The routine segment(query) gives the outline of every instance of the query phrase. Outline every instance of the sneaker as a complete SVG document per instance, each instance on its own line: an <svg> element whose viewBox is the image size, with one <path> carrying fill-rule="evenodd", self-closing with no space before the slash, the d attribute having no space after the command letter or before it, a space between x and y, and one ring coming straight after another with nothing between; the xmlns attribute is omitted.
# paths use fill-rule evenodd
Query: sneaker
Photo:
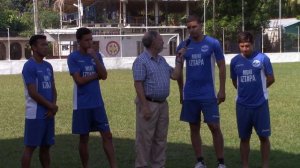
<svg viewBox="0 0 300 168"><path fill-rule="evenodd" d="M195 166L195 168L206 168L205 164L201 163L203 162L198 162Z"/></svg>
<svg viewBox="0 0 300 168"><path fill-rule="evenodd" d="M216 168L225 168L227 167L223 164L218 164L218 167Z"/></svg>

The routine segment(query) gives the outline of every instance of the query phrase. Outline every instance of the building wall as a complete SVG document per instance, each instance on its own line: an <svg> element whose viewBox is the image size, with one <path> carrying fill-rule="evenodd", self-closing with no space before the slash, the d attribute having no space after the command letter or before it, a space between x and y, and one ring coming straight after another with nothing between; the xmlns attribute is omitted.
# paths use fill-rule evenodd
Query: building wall
<svg viewBox="0 0 300 168"><path fill-rule="evenodd" d="M131 69L133 63L136 58L137 57L107 57L103 59L105 65L107 69ZM16 74L20 74L22 70L23 66L26 61L27 60L15 60L9 61L5 60L7 61L0 61L0 75ZM266 53L270 58L272 63L277 63L296 62L300 62L300 53ZM63 72L68 71L67 60L65 59L49 59L51 60L46 60L51 63L55 72ZM174 67L175 63L175 57L173 56L166 56L165 58L168 63L172 66ZM226 64L229 64L231 60L236 54L226 54L225 57Z"/></svg>
<svg viewBox="0 0 300 168"><path fill-rule="evenodd" d="M25 38L21 38L15 37L9 40L11 41L9 42L7 38L0 38L0 60L9 60L9 59L13 60L26 59L26 54L28 58L28 50L30 50L28 46L28 40L30 39ZM8 42L9 44L10 42L10 52L8 49ZM29 53L30 55L30 52ZM11 56L8 56L9 55Z"/></svg>

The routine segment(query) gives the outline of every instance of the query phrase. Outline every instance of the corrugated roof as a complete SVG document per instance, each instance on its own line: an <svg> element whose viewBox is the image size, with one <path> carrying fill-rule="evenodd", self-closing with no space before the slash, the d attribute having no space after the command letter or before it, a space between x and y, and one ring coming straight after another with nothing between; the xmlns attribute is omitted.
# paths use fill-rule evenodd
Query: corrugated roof
<svg viewBox="0 0 300 168"><path fill-rule="evenodd" d="M286 27L299 23L300 21L300 20L299 20L296 18L285 18L280 20L278 19L271 19L269 25L269 27L278 27L280 24L282 27Z"/></svg>

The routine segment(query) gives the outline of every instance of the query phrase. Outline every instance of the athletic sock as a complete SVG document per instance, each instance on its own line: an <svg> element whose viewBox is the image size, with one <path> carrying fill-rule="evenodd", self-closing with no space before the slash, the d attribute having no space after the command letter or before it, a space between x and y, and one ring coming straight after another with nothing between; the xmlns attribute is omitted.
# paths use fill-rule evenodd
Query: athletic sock
<svg viewBox="0 0 300 168"><path fill-rule="evenodd" d="M224 164L224 158L218 158L218 163L220 164Z"/></svg>
<svg viewBox="0 0 300 168"><path fill-rule="evenodd" d="M199 157L198 159L197 157L197 162L202 162L200 163L204 164L204 158L203 157Z"/></svg>

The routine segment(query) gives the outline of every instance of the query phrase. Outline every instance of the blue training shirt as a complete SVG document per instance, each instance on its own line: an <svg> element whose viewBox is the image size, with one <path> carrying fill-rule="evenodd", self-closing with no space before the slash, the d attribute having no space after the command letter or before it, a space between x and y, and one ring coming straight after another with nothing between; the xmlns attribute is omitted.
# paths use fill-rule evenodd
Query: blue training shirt
<svg viewBox="0 0 300 168"><path fill-rule="evenodd" d="M103 105L103 100L101 94L100 85L99 80L95 79L95 80L89 82L83 85L77 85L74 80L73 99L73 108L74 110L81 109L85 109L99 107ZM96 65L93 58L91 56L82 54L78 51L74 51L76 52L71 53L68 58L68 63L69 71L71 75L77 72L79 73L81 77L84 77L92 75L96 73ZM98 53L97 55L101 63L104 64L101 55Z"/></svg>
<svg viewBox="0 0 300 168"><path fill-rule="evenodd" d="M38 63L32 58L31 58L23 65L22 75L24 83L25 88L24 86L26 105L26 111L25 118L28 119L44 119L46 118L46 114L48 110L47 108L39 104L34 100L31 98L28 92L27 85L31 84L35 84L38 93L44 97L46 99L51 102L53 102L54 95L53 94L53 87L52 85L54 81L53 70L51 64L45 61L40 62L42 63Z"/></svg>
<svg viewBox="0 0 300 168"><path fill-rule="evenodd" d="M184 100L201 100L216 99L216 93L214 85L215 71L215 65L216 61L225 60L219 41L218 40L209 36L205 35L202 41L198 42L194 41L192 38L189 38L191 41L187 48L184 58L186 61L186 81L184 87ZM177 47L177 51L186 46L186 40Z"/></svg>
<svg viewBox="0 0 300 168"><path fill-rule="evenodd" d="M266 83L266 75L273 75L273 71L271 63L269 58L265 54L257 52L253 52L251 56L247 58L241 55L237 55L231 60L230 67L230 71L232 80L237 80L237 96L236 100L239 104L251 107L256 107L264 103L268 98L268 93Z"/></svg>

